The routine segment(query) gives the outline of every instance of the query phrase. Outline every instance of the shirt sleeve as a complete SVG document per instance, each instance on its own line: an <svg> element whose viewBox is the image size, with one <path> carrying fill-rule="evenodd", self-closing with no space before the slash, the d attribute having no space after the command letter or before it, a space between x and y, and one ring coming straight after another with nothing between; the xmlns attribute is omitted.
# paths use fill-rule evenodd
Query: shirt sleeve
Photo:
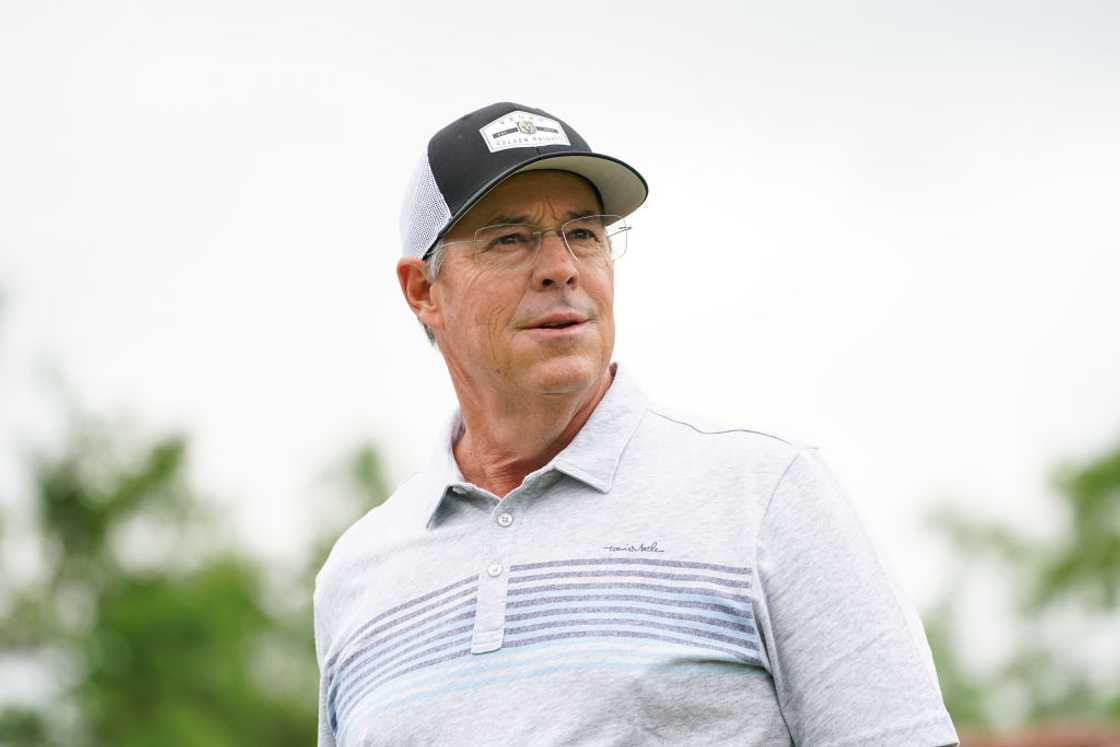
<svg viewBox="0 0 1120 747"><path fill-rule="evenodd" d="M336 742L329 718L327 698L328 687L327 670L324 665L328 648L323 606L317 592L313 601L315 646L320 673L318 696L318 736L317 743L318 747L336 747Z"/></svg>
<svg viewBox="0 0 1120 747"><path fill-rule="evenodd" d="M914 607L897 586L855 508L814 448L799 449L778 483L761 520L757 548L756 622L768 657L779 705L794 743L800 747L839 747L843 745L935 747L958 744L958 737L943 702L926 635Z"/></svg>

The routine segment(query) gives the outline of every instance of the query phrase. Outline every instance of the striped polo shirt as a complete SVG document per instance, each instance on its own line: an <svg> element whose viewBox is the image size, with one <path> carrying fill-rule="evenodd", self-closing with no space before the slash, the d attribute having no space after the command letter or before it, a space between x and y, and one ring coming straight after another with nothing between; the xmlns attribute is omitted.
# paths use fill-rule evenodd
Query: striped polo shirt
<svg viewBox="0 0 1120 747"><path fill-rule="evenodd" d="M814 449L744 428L711 428L655 407L617 363L614 381L584 426L564 450L502 499L464 480L450 448L463 427L456 413L428 466L342 534L316 578L314 599L316 646L321 671L319 745L835 745L952 745L958 739L943 704L926 639L912 604L900 593L857 512Z"/></svg>

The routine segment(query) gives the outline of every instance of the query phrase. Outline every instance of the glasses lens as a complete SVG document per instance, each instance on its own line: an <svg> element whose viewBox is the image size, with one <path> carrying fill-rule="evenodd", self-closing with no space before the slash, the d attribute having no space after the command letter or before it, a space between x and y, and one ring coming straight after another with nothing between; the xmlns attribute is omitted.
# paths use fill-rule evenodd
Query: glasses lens
<svg viewBox="0 0 1120 747"><path fill-rule="evenodd" d="M535 241L535 228L527 224L504 224L482 227L475 232L475 259L489 263L502 263L517 262L533 252Z"/></svg>
<svg viewBox="0 0 1120 747"><path fill-rule="evenodd" d="M628 228L622 216L612 215L592 215L568 221L562 227L564 239L572 253L578 258L604 258L612 260L619 258L625 253Z"/></svg>

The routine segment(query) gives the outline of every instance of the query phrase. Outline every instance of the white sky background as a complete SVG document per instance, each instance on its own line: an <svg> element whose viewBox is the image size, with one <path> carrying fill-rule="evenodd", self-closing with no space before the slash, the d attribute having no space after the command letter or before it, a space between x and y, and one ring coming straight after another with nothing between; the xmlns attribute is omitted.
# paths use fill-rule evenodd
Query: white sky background
<svg viewBox="0 0 1120 747"><path fill-rule="evenodd" d="M454 399L444 368L401 299L394 275L401 191L430 134L463 113L500 99L541 107L569 121L595 148L636 165L651 183L650 199L632 218L631 252L617 265L617 355L655 400L820 445L921 606L935 596L946 558L920 527L920 516L940 498L1043 535L1055 515L1046 480L1057 461L1096 454L1120 436L1120 343L1117 289L1120 272L1120 7L1113 3L691 3L660 14L647 3L467 4L338 2L44 3L27 1L0 5L0 290L0 452L6 500L16 493L18 448L56 428L35 372L38 360L56 360L82 400L99 411L133 410L155 430L180 426L193 435L192 463L200 485L228 503L231 519L255 550L280 556L307 535L322 469L363 436L377 439L396 484L422 465Z"/></svg>

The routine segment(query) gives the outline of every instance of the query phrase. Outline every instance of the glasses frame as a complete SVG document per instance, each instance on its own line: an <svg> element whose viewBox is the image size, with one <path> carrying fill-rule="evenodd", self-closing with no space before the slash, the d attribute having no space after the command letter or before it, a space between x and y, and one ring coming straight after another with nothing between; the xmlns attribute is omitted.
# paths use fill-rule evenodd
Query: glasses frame
<svg viewBox="0 0 1120 747"><path fill-rule="evenodd" d="M485 254L486 250L480 248L480 240L479 236L482 232L504 227L525 226L532 228L534 242L531 257L535 259L543 243L545 234L555 232L572 258L576 261L580 259L569 244L564 229L566 225L595 218L614 219L608 222L603 220L604 227L607 231L607 240L611 250L607 258L613 263L625 255L628 249L628 241L625 235L632 229L623 216L614 214L593 214L573 218L555 226L544 228L527 223L508 223L487 225L476 229L472 238L467 239L445 240L441 242L443 246L455 244L474 244L475 257ZM614 257L614 237L623 235L623 249L618 255ZM622 222L622 226L617 226L618 222ZM610 227L614 227L613 233Z"/></svg>

